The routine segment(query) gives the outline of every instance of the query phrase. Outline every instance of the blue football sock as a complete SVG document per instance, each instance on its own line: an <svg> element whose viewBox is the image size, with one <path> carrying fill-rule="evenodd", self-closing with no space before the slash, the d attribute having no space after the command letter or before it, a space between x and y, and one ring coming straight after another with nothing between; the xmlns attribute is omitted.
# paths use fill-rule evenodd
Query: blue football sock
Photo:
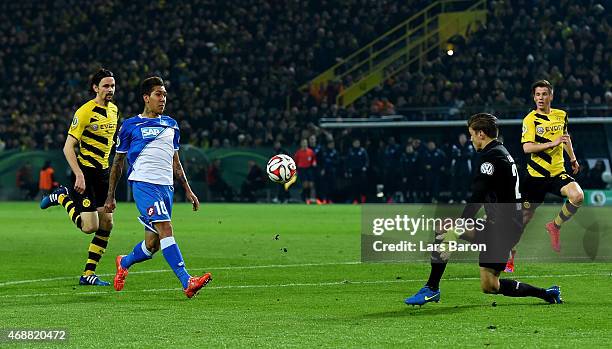
<svg viewBox="0 0 612 349"><path fill-rule="evenodd" d="M173 270L175 274L182 284L184 289L187 288L190 276L186 270L184 261L178 246L175 241L173 236L160 239L160 243L163 254L167 262Z"/></svg>
<svg viewBox="0 0 612 349"><path fill-rule="evenodd" d="M146 247L145 240L136 244L132 252L121 259L121 266L127 270L131 265L148 260L152 258L152 254Z"/></svg>

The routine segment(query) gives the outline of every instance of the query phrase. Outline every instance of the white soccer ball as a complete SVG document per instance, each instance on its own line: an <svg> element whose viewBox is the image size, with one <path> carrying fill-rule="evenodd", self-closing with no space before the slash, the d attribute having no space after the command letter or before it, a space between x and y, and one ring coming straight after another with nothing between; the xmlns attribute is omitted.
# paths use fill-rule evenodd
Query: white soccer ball
<svg viewBox="0 0 612 349"><path fill-rule="evenodd" d="M296 165L294 161L290 156L283 154L279 154L274 156L268 161L266 169L268 175L271 180L276 183L285 183L291 180L295 176L296 172Z"/></svg>

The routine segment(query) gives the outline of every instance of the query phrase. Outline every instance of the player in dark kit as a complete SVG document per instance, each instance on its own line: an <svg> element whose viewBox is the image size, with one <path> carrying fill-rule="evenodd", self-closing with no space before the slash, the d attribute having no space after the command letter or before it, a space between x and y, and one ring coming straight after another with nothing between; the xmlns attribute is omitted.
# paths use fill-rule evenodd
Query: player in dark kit
<svg viewBox="0 0 612 349"><path fill-rule="evenodd" d="M562 303L560 288L556 286L545 289L509 279L499 279L500 273L504 270L510 250L519 240L523 231L518 172L514 160L502 143L496 140L498 135L497 118L491 114L481 113L469 117L468 127L474 147L481 155L476 175L472 183L472 195L462 214L463 219L473 219L483 204L487 217L483 230L467 230L461 235L452 230L439 233L436 237L436 243L439 245L459 237L464 240L485 245L487 251L481 251L479 258L481 287L484 293L493 294L500 294L511 297L538 297L552 304ZM404 301L409 305L422 305L429 302L438 302L440 298L439 283L448 261L448 255L434 250L431 259L431 273L426 285L415 294Z"/></svg>

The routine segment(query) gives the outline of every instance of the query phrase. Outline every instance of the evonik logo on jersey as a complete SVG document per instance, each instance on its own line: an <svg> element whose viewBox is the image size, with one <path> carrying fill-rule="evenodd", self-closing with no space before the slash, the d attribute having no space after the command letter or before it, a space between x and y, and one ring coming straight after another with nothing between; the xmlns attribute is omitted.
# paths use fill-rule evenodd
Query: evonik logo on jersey
<svg viewBox="0 0 612 349"><path fill-rule="evenodd" d="M143 139L155 138L156 137L162 132L164 128L160 127L145 127L141 128L141 130L142 135Z"/></svg>

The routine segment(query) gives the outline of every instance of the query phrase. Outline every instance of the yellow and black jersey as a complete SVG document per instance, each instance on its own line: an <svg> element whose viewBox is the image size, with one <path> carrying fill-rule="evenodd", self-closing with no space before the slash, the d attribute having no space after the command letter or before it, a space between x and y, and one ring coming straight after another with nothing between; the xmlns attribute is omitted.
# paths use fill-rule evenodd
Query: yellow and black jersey
<svg viewBox="0 0 612 349"><path fill-rule="evenodd" d="M90 100L79 108L76 112L70 127L68 134L79 140L80 153L77 160L84 166L102 169L109 168L109 157L114 141L114 136L117 128L118 116L118 110L117 106L109 102L108 106L104 106L97 104L94 100Z"/></svg>
<svg viewBox="0 0 612 349"><path fill-rule="evenodd" d="M540 113L534 110L527 115L523 120L521 144L532 142L537 144L550 142L567 133L568 121L568 117L565 111L558 109L551 109L550 113L546 114ZM554 177L564 172L564 161L563 157L564 147L562 143L554 147L537 153L531 153L527 164L527 168L530 175L534 177Z"/></svg>

